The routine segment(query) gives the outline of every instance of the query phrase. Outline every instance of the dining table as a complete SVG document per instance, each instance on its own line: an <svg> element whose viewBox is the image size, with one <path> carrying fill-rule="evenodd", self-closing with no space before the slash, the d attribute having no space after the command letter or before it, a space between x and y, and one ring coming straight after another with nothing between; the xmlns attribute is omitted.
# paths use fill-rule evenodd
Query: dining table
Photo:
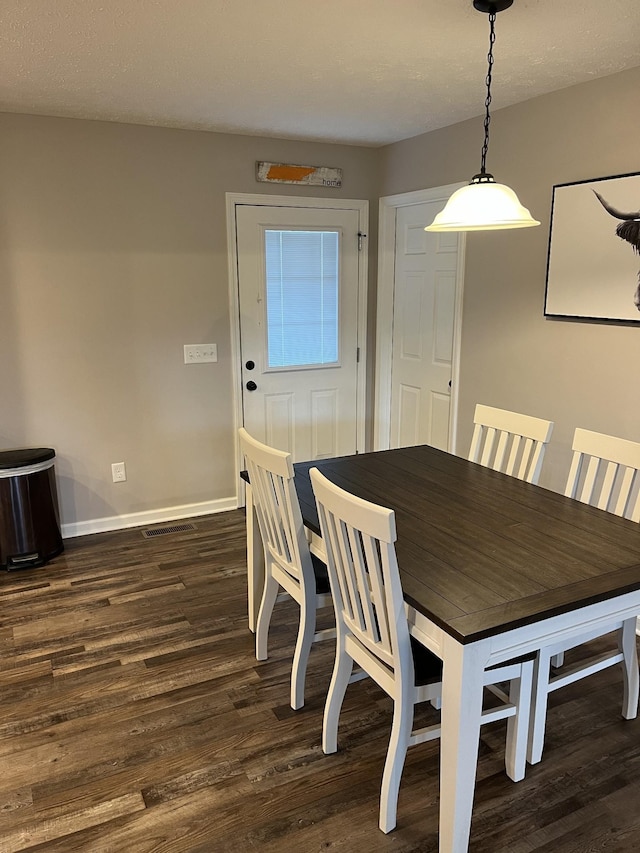
<svg viewBox="0 0 640 853"><path fill-rule="evenodd" d="M322 557L324 551L309 472L315 466L333 483L362 498L395 510L397 532L396 552L411 633L443 661L440 762L439 853L466 853L469 846L481 721L484 669L509 659L533 653L548 645L593 632L640 613L640 525L565 496L426 445L295 463L295 486L312 550ZM247 519L250 627L255 630L256 609L263 580L263 558L249 487L247 491Z"/></svg>

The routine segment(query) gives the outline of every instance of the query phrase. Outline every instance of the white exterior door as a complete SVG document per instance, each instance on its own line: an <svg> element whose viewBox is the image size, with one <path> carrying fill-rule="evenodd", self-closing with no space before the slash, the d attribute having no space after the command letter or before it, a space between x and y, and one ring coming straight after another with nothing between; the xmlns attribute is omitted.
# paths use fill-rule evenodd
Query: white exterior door
<svg viewBox="0 0 640 853"><path fill-rule="evenodd" d="M292 453L294 462L356 453L358 446L358 399L359 297L359 236L361 211L357 209L335 209L239 204L235 205L242 390L242 417L245 428L260 441Z"/></svg>

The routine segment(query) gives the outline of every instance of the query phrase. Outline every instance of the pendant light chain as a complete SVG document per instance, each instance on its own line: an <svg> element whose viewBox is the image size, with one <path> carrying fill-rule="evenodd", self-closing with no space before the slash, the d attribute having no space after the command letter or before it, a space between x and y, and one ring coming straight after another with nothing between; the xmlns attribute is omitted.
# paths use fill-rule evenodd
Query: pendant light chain
<svg viewBox="0 0 640 853"><path fill-rule="evenodd" d="M496 11L489 13L490 30L490 34L488 60L488 69L486 77L486 83L487 93L485 101L484 138L481 161L481 170L480 174L484 176L486 173L486 160L489 142L489 127L491 119L490 112L490 106L492 98L491 93L492 73L494 61L493 54L493 49L495 41L495 31Z"/></svg>
<svg viewBox="0 0 640 853"><path fill-rule="evenodd" d="M432 223L424 228L429 232L458 232L498 230L536 226L540 224L520 202L515 192L508 186L495 181L494 176L486 171L486 161L489 143L490 116L492 76L494 63L495 25L497 13L509 9L515 0L471 0L474 9L484 15L489 14L490 32L487 73L485 78L486 90L484 128L484 138L481 161L481 171L472 177L469 183L453 192L442 211L436 215Z"/></svg>

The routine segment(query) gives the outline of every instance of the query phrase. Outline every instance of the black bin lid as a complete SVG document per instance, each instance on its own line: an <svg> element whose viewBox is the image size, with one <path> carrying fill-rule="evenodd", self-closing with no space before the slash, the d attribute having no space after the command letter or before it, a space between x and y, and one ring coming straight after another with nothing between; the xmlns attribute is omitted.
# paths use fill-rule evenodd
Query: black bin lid
<svg viewBox="0 0 640 853"><path fill-rule="evenodd" d="M50 448L31 448L27 449L12 449L0 451L0 469L7 469L24 467L44 462L55 457L55 451Z"/></svg>

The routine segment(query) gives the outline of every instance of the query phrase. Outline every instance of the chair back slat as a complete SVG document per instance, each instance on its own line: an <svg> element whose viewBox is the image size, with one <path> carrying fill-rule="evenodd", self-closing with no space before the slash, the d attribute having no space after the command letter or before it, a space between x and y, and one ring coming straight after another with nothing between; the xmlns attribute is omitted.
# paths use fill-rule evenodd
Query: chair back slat
<svg viewBox="0 0 640 853"><path fill-rule="evenodd" d="M239 429L241 448L244 455L253 495L254 506L265 551L295 580L300 583L300 566L312 579L313 571L306 542L301 514L294 483L294 472L290 454L277 450L259 442L248 434L245 429Z"/></svg>
<svg viewBox="0 0 640 853"><path fill-rule="evenodd" d="M346 492L325 478L317 469L312 468L310 474L318 508L321 530L327 553L327 562L339 636L345 632L392 671L400 667L400 642L408 643L408 630L404 608L402 591L395 553L395 517L392 511L360 499Z"/></svg>
<svg viewBox="0 0 640 853"><path fill-rule="evenodd" d="M261 528L265 530L265 539L269 548L287 562L291 562L294 555L289 535L290 529L283 478L261 467L248 456L247 461L251 485L254 490L254 498L259 516L263 522Z"/></svg>
<svg viewBox="0 0 640 853"><path fill-rule="evenodd" d="M542 464L546 448L546 443L537 442L533 442L529 452L530 455L529 468L532 478L529 482L537 483L542 468ZM527 479L526 475L522 474L521 479Z"/></svg>
<svg viewBox="0 0 640 853"><path fill-rule="evenodd" d="M371 603L368 599L366 578L362 576L368 570L362 554L356 532L351 527L341 524L340 525L344 530L346 538L349 544L349 549L344 556L346 562L342 564L353 579L352 611L355 617L351 624L355 630L373 636L372 627L374 619ZM341 523L337 519L335 523Z"/></svg>
<svg viewBox="0 0 640 853"><path fill-rule="evenodd" d="M470 448L469 457L469 461L475 462L483 464L480 459L480 453L482 449L483 428L481 424L476 423L474 426Z"/></svg>
<svg viewBox="0 0 640 853"><path fill-rule="evenodd" d="M632 503L633 488L639 477L638 471L632 468L625 468L623 476L619 496L614 511L617 515L625 516L636 522L640 520L640 495L636 497L635 504Z"/></svg>
<svg viewBox="0 0 640 853"><path fill-rule="evenodd" d="M588 460L585 480L582 493L584 498L584 502L591 503L594 495L596 478L600 464L600 459L597 457L592 457Z"/></svg>
<svg viewBox="0 0 640 853"><path fill-rule="evenodd" d="M372 603L372 614L374 618L372 625L374 636L391 655L393 651L389 639L392 634L385 592L384 575L380 542L372 537L367 536L364 541L367 565L376 565L376 571L368 573L369 590Z"/></svg>
<svg viewBox="0 0 640 853"><path fill-rule="evenodd" d="M578 428L574 432L572 462L564 494L634 521L640 521L640 443Z"/></svg>
<svg viewBox="0 0 640 853"><path fill-rule="evenodd" d="M334 519L330 516L326 521L326 528L323 538L326 550L341 555L336 559L347 569L336 575L337 589L332 591L332 597L335 604L339 599L341 608L345 614L345 618L360 626L364 623L364 619L357 594L357 583L354 571L350 565L349 559L350 547L347 529L335 524Z"/></svg>
<svg viewBox="0 0 640 853"><path fill-rule="evenodd" d="M582 454L578 451L574 451L572 457L571 465L564 494L568 497L576 498L577 489L579 481L580 471L582 458Z"/></svg>
<svg viewBox="0 0 640 853"><path fill-rule="evenodd" d="M491 429L492 435L492 444L495 440L495 437L498 436L498 440L494 463L498 470L504 470L504 460L508 447L508 442L509 434L505 432L497 432ZM515 457L517 450L517 440L512 443L512 449L507 464L506 469L510 474L515 463ZM489 455L484 455L487 461L483 464L489 465Z"/></svg>
<svg viewBox="0 0 640 853"><path fill-rule="evenodd" d="M489 428L486 431L484 438L484 447L480 461L482 465L489 466L491 457L494 450L496 435L495 429Z"/></svg>
<svg viewBox="0 0 640 853"><path fill-rule="evenodd" d="M538 482L546 447L550 439L553 428L553 422L530 416L478 404L474 416L474 429L469 456L469 460L532 483Z"/></svg>
<svg viewBox="0 0 640 853"><path fill-rule="evenodd" d="M345 611L345 621L350 630L359 638L366 647L377 652L381 649L390 655L391 648L381 575L382 569L371 537L363 535L353 527L337 519L333 520L345 530L350 547L346 562L338 566L338 571L353 571L355 579L355 595L350 612L357 613L359 618L350 619Z"/></svg>
<svg viewBox="0 0 640 853"><path fill-rule="evenodd" d="M621 484L621 491L619 497L623 497L623 503L625 503L624 494L624 481L625 471L629 471L630 469L621 468L618 463L610 461L605 465L605 460L603 460L604 474L602 485L600 492L600 497L597 503L598 508L608 510L611 502L614 495L615 481L618 471L622 473L623 482Z"/></svg>

